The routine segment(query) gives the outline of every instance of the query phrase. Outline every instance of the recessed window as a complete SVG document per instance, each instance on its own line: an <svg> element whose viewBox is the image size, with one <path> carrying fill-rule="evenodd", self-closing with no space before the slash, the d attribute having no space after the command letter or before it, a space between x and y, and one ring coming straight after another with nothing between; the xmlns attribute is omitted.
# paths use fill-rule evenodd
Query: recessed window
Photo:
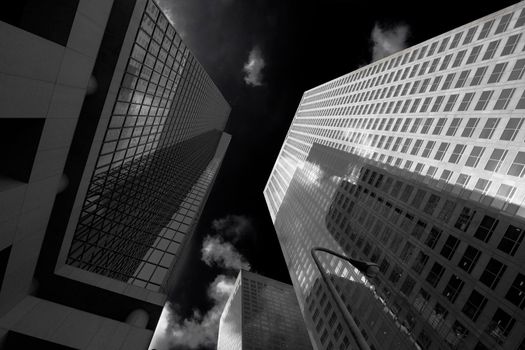
<svg viewBox="0 0 525 350"><path fill-rule="evenodd" d="M500 119L501 118L488 118L486 121L484 126L480 134L479 138L484 139L491 139L493 134L499 123Z"/></svg>
<svg viewBox="0 0 525 350"><path fill-rule="evenodd" d="M427 263L429 259L429 256L420 251L416 257L412 265L412 269L417 273L420 274L423 270Z"/></svg>
<svg viewBox="0 0 525 350"><path fill-rule="evenodd" d="M467 111L474 97L475 93L473 92L469 93L466 93L463 98L458 108L458 111Z"/></svg>
<svg viewBox="0 0 525 350"><path fill-rule="evenodd" d="M480 32L477 39L479 40L482 39L486 38L489 34L492 27L494 23L494 20L490 20L490 21L484 23Z"/></svg>
<svg viewBox="0 0 525 350"><path fill-rule="evenodd" d="M506 253L512 256L514 256L520 245L523 240L524 232L521 228L511 225L509 225L497 248L501 251Z"/></svg>
<svg viewBox="0 0 525 350"><path fill-rule="evenodd" d="M498 171L508 152L507 150L499 149L494 149L484 169L488 171L494 172Z"/></svg>
<svg viewBox="0 0 525 350"><path fill-rule="evenodd" d="M508 39L502 51L501 56L505 56L514 53L514 52L519 41L521 37L521 33L510 36Z"/></svg>
<svg viewBox="0 0 525 350"><path fill-rule="evenodd" d="M473 38L474 38L475 33L478 27L476 26L475 26L471 28L467 31L467 33L463 42L463 46L464 45L471 43Z"/></svg>
<svg viewBox="0 0 525 350"><path fill-rule="evenodd" d="M488 90L490 91L483 91L479 98L478 102L475 107L474 110L478 111L485 110L494 92L493 90Z"/></svg>
<svg viewBox="0 0 525 350"><path fill-rule="evenodd" d="M509 24L512 16L512 12L501 17L500 21L496 29L494 34L498 34L503 32L507 30Z"/></svg>
<svg viewBox="0 0 525 350"><path fill-rule="evenodd" d="M525 71L525 59L520 59L518 60L517 60L509 76L508 80L511 81L523 79L522 78Z"/></svg>
<svg viewBox="0 0 525 350"><path fill-rule="evenodd" d="M514 28L517 28L523 26L525 23L525 9L522 9L518 18L516 21Z"/></svg>
<svg viewBox="0 0 525 350"><path fill-rule="evenodd" d="M471 137L475 130L479 122L480 118L469 118L465 127L461 135L463 137Z"/></svg>
<svg viewBox="0 0 525 350"><path fill-rule="evenodd" d="M498 283L505 272L507 266L499 261L493 258L491 258L486 267L480 278L480 281L491 289L495 289Z"/></svg>
<svg viewBox="0 0 525 350"><path fill-rule="evenodd" d="M445 269L442 265L436 262L435 262L432 267L427 276L426 280L432 287L436 287L440 281L441 277L443 276Z"/></svg>
<svg viewBox="0 0 525 350"><path fill-rule="evenodd" d="M480 224L474 235L474 237L486 243L489 241L494 231L498 224L499 220L487 215L485 215Z"/></svg>
<svg viewBox="0 0 525 350"><path fill-rule="evenodd" d="M521 309L523 310L525 303L525 275L518 273L514 281L505 296L505 298Z"/></svg>
<svg viewBox="0 0 525 350"><path fill-rule="evenodd" d="M443 231L435 226L434 225L429 233L429 234L425 240L425 244L432 249L435 247L438 241L441 236Z"/></svg>
<svg viewBox="0 0 525 350"><path fill-rule="evenodd" d="M480 251L472 246L469 245L465 251L465 252L458 264L459 267L468 273L472 271L480 257L481 253Z"/></svg>
<svg viewBox="0 0 525 350"><path fill-rule="evenodd" d="M462 312L468 317L475 322L478 318L487 303L487 298L480 293L475 290L473 290L469 298L463 307Z"/></svg>
<svg viewBox="0 0 525 350"><path fill-rule="evenodd" d="M495 40L491 42L490 42L485 53L483 57L483 61L484 60L492 59L494 57L495 53L499 46L501 40Z"/></svg>
<svg viewBox="0 0 525 350"><path fill-rule="evenodd" d="M523 176L525 172L525 152L518 152L512 164L507 173L507 175L509 175L519 177L523 177Z"/></svg>
<svg viewBox="0 0 525 350"><path fill-rule="evenodd" d="M467 160L465 165L469 167L473 167L473 168L477 167L478 163L484 152L485 148L480 146L474 146Z"/></svg>
<svg viewBox="0 0 525 350"><path fill-rule="evenodd" d="M447 131L446 135L449 136L455 136L456 133L462 120L461 118L453 118L451 123Z"/></svg>
<svg viewBox="0 0 525 350"><path fill-rule="evenodd" d="M441 161L442 160L450 145L450 143L444 142L442 142L437 151L435 155L434 159L437 160Z"/></svg>
<svg viewBox="0 0 525 350"><path fill-rule="evenodd" d="M502 62L504 63L499 63L495 65L487 83L496 83L500 81L503 74L508 64L507 62Z"/></svg>
<svg viewBox="0 0 525 350"><path fill-rule="evenodd" d="M499 140L514 141L515 138L520 129L523 124L524 118L510 118Z"/></svg>
<svg viewBox="0 0 525 350"><path fill-rule="evenodd" d="M468 207L463 207L463 208L454 226L456 228L461 231L466 232L476 212L476 211Z"/></svg>
<svg viewBox="0 0 525 350"><path fill-rule="evenodd" d="M442 248L440 254L447 259L450 260L453 256L460 242L460 240L454 236L450 234Z"/></svg>
<svg viewBox="0 0 525 350"><path fill-rule="evenodd" d="M485 330L485 332L493 338L497 343L501 345L505 343L509 334L513 328L515 324L515 319L508 314L500 308L498 308L494 315L492 319Z"/></svg>
<svg viewBox="0 0 525 350"><path fill-rule="evenodd" d="M447 285L443 291L443 295L452 303L454 303L462 289L464 285L464 281L461 280L458 276L454 275L452 275Z"/></svg>
<svg viewBox="0 0 525 350"><path fill-rule="evenodd" d="M497 100L494 107L494 110L503 110L507 109L507 107L514 94L515 90L514 88L509 88L507 89L503 89L500 94L500 95Z"/></svg>

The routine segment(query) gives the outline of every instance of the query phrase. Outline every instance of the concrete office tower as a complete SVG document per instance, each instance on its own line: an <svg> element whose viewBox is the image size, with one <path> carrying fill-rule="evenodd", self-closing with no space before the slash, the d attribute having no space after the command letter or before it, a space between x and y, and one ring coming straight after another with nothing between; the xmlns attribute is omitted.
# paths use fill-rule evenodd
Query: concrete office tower
<svg viewBox="0 0 525 350"><path fill-rule="evenodd" d="M320 245L363 260L378 262L381 271L374 284L342 261L321 252L319 256L371 349L407 348L440 349L523 349L525 328L525 247L521 245L525 232L525 129L523 125L525 109L525 3L520 3L380 60L304 93L264 192L303 313L317 349L345 349L354 339L311 259L310 248ZM368 305L371 298L385 305L383 314Z"/></svg>
<svg viewBox="0 0 525 350"><path fill-rule="evenodd" d="M231 136L222 132L230 111L229 105L154 2L144 0L72 1L30 1L8 5L0 14L1 61L0 66L0 176L0 326L4 348L146 349L172 283L172 271L185 243L194 230L227 148Z"/></svg>
<svg viewBox="0 0 525 350"><path fill-rule="evenodd" d="M283 349L292 350L307 350L311 348L301 313L298 306L296 297L292 286L242 269L238 276L232 293L221 315L217 350L279 350Z"/></svg>

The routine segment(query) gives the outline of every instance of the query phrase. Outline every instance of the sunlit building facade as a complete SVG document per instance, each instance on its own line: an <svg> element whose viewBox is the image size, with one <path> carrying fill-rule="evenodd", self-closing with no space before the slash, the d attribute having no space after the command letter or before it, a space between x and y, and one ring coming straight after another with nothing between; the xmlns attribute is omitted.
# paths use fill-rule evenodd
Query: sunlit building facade
<svg viewBox="0 0 525 350"><path fill-rule="evenodd" d="M217 350L263 350L267 349L278 350L306 350L311 349L310 343L292 286L242 269L238 276L232 293L221 315Z"/></svg>
<svg viewBox="0 0 525 350"><path fill-rule="evenodd" d="M221 165L231 138L224 130L231 108L210 77L192 54L156 2L151 0L112 0L95 5L86 0L59 1L51 0L44 5L34 0L10 7L0 15L0 32L5 63L0 68L2 87L0 122L3 167L0 174L0 347L8 349L34 348L79 349L147 349L169 291L173 287L178 260L196 226Z"/></svg>
<svg viewBox="0 0 525 350"><path fill-rule="evenodd" d="M347 327L311 259L310 248L317 246L326 247L359 259L376 262L381 270L374 282L367 279L351 266L323 253L318 254L371 349L409 348L438 349L522 349L525 345L523 334L525 330L524 249L521 245L525 231L524 139L525 83L525 3L519 3L361 68L353 72L305 92L265 189L264 193L308 328L317 349L347 349L355 338ZM384 309L370 307L370 300L376 300Z"/></svg>

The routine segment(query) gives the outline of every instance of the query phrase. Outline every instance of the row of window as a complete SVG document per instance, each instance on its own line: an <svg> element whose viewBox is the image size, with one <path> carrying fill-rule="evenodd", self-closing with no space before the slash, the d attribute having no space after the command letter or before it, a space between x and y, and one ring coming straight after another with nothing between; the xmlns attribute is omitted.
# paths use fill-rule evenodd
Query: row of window
<svg viewBox="0 0 525 350"><path fill-rule="evenodd" d="M451 35L442 39L440 44L436 41L429 45L414 49L401 55L368 67L369 68L355 72L331 82L313 89L305 93L303 101L307 101L312 99L325 98L327 93L318 95L319 93L360 79L365 77L369 77L379 72L383 72L388 69L395 68L400 64L412 63L425 57L429 57L435 53L437 47L437 53L444 52L450 40ZM491 29L495 19L491 19L484 23L477 40L482 40L487 38ZM495 34L499 34L505 31L513 14L512 13L504 15L501 19ZM519 40L519 37L512 36L507 41L505 47L502 52L503 55L510 54ZM467 31L462 45L471 44L478 27L477 25ZM456 49L464 32L457 32L450 43L449 50ZM515 28L522 27L525 23L525 9L521 9L520 15L515 24ZM497 49L500 40L493 40L490 45L490 50L486 50L491 53ZM473 53L476 57L481 49L478 44L477 49L471 51L470 57ZM466 50L462 50L461 56L466 56ZM334 95L334 91L328 92Z"/></svg>

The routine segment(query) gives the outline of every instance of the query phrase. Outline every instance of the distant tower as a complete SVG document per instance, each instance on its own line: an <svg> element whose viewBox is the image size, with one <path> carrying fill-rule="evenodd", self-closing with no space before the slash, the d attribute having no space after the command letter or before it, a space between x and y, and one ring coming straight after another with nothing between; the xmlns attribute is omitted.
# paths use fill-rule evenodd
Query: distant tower
<svg viewBox="0 0 525 350"><path fill-rule="evenodd" d="M230 297L221 316L217 350L306 350L311 349L310 342L298 304L292 286L242 269L237 278L234 291Z"/></svg>
<svg viewBox="0 0 525 350"><path fill-rule="evenodd" d="M175 280L173 271L184 247L196 227L230 141L230 135L223 132L231 109L210 77L192 54L160 8L152 0L109 0L95 2L88 0L28 1L7 6L0 14L0 39L2 43L0 73L0 339L4 348L146 349L169 292Z"/></svg>
<svg viewBox="0 0 525 350"><path fill-rule="evenodd" d="M318 349L344 349L361 336L372 349L406 348L439 349L523 349L525 328L525 247L521 246L525 233L525 79L525 2L512 6L397 53L305 92L265 189L264 194L306 322ZM318 254L359 329L353 333L337 307L310 256L310 249L316 246L326 247L353 257L378 263L381 271L376 281L369 281L347 264L323 253ZM370 307L371 299L384 306L382 314L379 307Z"/></svg>

